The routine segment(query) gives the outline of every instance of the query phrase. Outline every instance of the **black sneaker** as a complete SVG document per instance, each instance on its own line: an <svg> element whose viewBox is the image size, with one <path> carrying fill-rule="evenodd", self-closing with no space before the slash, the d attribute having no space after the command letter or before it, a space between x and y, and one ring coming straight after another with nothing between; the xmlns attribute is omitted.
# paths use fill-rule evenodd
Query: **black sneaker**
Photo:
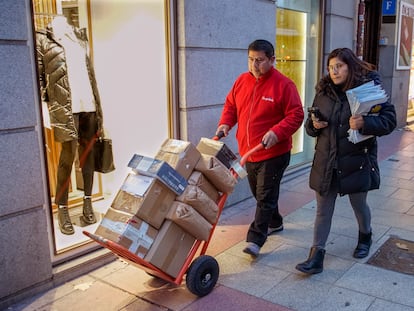
<svg viewBox="0 0 414 311"><path fill-rule="evenodd" d="M284 230L283 224L279 225L281 226L275 227L269 227L268 230L268 236L274 233L280 232Z"/></svg>

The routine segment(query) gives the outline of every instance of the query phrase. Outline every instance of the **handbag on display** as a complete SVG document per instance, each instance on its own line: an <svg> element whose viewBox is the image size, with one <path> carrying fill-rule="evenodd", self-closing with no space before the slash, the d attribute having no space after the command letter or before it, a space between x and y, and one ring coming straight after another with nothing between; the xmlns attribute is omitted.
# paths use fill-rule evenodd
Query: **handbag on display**
<svg viewBox="0 0 414 311"><path fill-rule="evenodd" d="M95 171L102 173L108 173L114 171L115 169L113 158L112 139L105 137L98 137L94 145L93 150L95 162Z"/></svg>

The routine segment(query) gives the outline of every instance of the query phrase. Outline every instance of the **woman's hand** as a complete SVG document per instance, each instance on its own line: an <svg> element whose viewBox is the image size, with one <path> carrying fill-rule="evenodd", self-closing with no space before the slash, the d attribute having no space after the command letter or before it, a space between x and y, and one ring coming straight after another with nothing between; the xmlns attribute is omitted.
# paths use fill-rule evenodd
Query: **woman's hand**
<svg viewBox="0 0 414 311"><path fill-rule="evenodd" d="M353 130L357 130L361 129L364 125L364 121L363 116L359 115L354 115L356 116L351 116L349 120L349 124L351 129Z"/></svg>
<svg viewBox="0 0 414 311"><path fill-rule="evenodd" d="M316 129L320 129L324 128L328 126L328 122L326 121L322 121L315 120L311 121L313 122L313 127Z"/></svg>

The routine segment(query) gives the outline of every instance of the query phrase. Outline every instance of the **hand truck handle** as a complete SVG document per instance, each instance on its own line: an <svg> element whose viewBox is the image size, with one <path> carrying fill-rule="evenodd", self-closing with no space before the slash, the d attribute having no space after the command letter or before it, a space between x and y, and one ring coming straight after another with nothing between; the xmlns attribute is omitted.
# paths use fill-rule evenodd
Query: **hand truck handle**
<svg viewBox="0 0 414 311"><path fill-rule="evenodd" d="M240 163L241 166L244 166L247 161L247 160L250 156L251 155L256 152L265 148L265 144L262 142L251 149L241 158Z"/></svg>
<svg viewBox="0 0 414 311"><path fill-rule="evenodd" d="M224 133L224 131L220 131L211 139L215 140L219 140L225 136Z"/></svg>

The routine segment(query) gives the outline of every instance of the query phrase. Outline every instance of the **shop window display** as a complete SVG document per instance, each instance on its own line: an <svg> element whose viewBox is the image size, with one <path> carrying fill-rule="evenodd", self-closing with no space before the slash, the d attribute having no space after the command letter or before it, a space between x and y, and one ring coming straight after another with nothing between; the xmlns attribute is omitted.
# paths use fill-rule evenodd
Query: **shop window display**
<svg viewBox="0 0 414 311"><path fill-rule="evenodd" d="M412 47L411 64L410 73L409 92L408 102L407 113L407 123L411 125L414 119L414 39L412 42Z"/></svg>
<svg viewBox="0 0 414 311"><path fill-rule="evenodd" d="M47 103L54 140L60 143L61 147L58 164L54 202L57 207L57 218L59 228L62 234L71 235L75 233L68 207L69 187L72 169L76 154L78 154L81 180L83 186L82 213L79 218L82 227L96 223L97 221L92 204L92 192L94 177L94 162L93 145L97 138L102 136L103 130L103 121L102 110L93 67L88 52L88 43L85 31L69 24L65 16L55 15L47 26L45 30L36 32L36 48L38 64L39 79L41 88L42 100Z"/></svg>
<svg viewBox="0 0 414 311"><path fill-rule="evenodd" d="M276 42L275 46L276 62L276 68L295 82L302 100L305 109L312 104L314 93L314 87L318 79L320 66L321 66L319 54L320 38L320 3L318 0L304 1L286 1L282 0L277 2L276 19ZM304 136L305 132L302 126L293 136L293 143L291 167L312 160L314 147L310 140Z"/></svg>
<svg viewBox="0 0 414 311"><path fill-rule="evenodd" d="M137 151L149 154L154 152L156 144L169 136L169 129L167 75L167 61L165 13L165 2L157 0L150 4L137 0L126 4L88 0L33 0L35 35L35 50L37 61L44 130L45 151L49 181L51 225L53 230L54 252L57 257L64 257L66 252L96 246L83 234L83 230L94 232L106 212L126 175L129 158ZM129 38L142 42L144 35L137 23L150 23L158 44L152 46L159 54L151 53L160 60L146 77L146 81L156 81L151 87L144 86L134 73L147 69L138 58L130 58L128 53L134 53L139 57L139 46ZM105 174L94 172L93 142L102 135L112 137L116 170ZM141 116L142 103L147 102L150 95L155 102L147 109L148 121ZM151 130L153 143L146 143L142 127ZM156 114L160 124L148 123L156 118L152 114ZM150 17L145 21L140 14ZM127 87L132 83L134 87Z"/></svg>

